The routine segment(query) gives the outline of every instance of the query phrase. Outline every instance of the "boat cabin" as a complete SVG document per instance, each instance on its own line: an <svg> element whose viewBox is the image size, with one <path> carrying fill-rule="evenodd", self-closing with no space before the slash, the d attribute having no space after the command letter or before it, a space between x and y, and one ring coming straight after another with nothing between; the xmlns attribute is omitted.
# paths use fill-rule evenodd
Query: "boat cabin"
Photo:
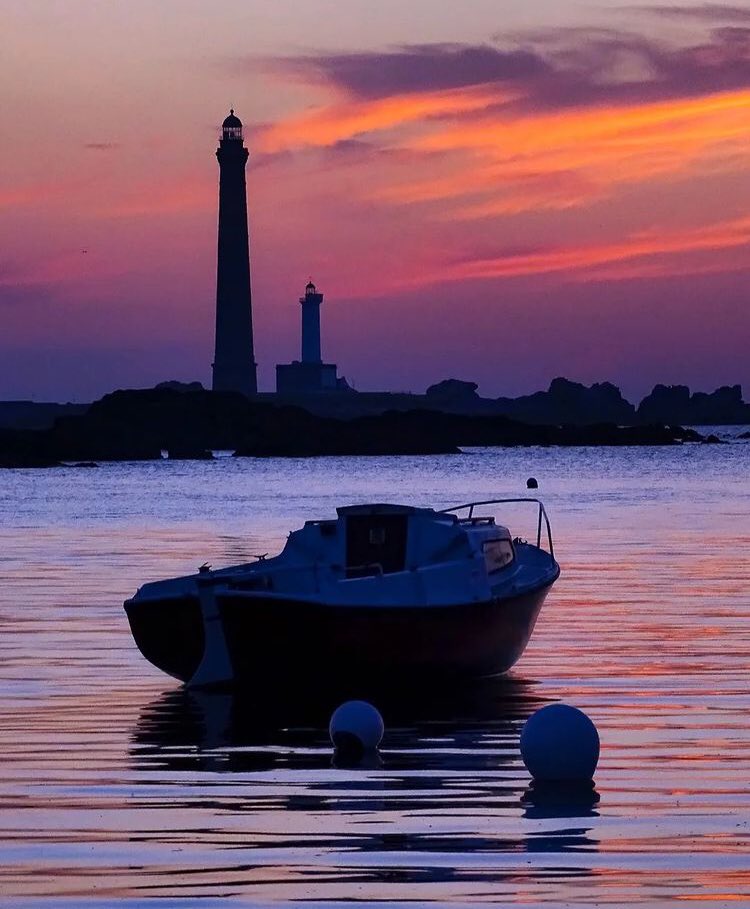
<svg viewBox="0 0 750 909"><path fill-rule="evenodd" d="M514 560L514 549L509 529L497 524L491 516L460 518L454 514L426 508L385 504L346 506L337 510L338 520L309 521L301 530L291 533L283 554L289 559L327 564L335 571L339 569L347 580L416 570L427 566L476 558L483 553L488 574L504 568Z"/></svg>

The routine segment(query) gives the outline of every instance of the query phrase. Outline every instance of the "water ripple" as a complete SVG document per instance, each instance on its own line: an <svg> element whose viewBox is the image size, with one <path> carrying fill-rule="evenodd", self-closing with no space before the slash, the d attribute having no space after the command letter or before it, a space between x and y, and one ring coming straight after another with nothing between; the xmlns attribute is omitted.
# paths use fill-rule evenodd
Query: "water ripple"
<svg viewBox="0 0 750 909"><path fill-rule="evenodd" d="M332 459L110 465L95 471L5 471L0 489L0 748L0 906L17 909L141 907L156 899L165 909L303 902L308 908L355 900L360 906L466 906L480 904L666 906L682 900L720 906L750 904L750 732L750 636L749 446L737 445L669 449L473 451L460 458ZM286 532L306 518L325 516L343 502L390 499L446 506L460 500L517 492L530 473L538 477L553 521L563 575L549 599L530 646L512 676L459 691L403 692L379 704L388 726L380 765L353 771L334 767L325 727L332 705L321 696L278 703L263 693L232 695L186 694L144 662L132 644L120 602L145 580L191 571L204 560L223 565L281 546ZM549 793L531 786L517 749L520 729L533 710L558 698L589 712L601 731L602 753L594 791Z"/></svg>

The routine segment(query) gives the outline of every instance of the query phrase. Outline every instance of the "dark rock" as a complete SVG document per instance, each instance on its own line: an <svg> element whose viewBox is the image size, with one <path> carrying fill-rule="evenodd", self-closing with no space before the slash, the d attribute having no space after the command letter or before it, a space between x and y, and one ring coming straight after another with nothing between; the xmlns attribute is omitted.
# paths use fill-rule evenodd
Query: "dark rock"
<svg viewBox="0 0 750 909"><path fill-rule="evenodd" d="M716 425L741 424L750 421L750 405L744 403L742 396L742 390L740 385L720 387L710 394L699 392L694 393L691 400L691 406L693 417L693 422L703 425Z"/></svg>
<svg viewBox="0 0 750 909"><path fill-rule="evenodd" d="M0 406L0 427L12 429L46 429L51 427L60 416L83 414L88 408L89 404L74 404L40 403L29 401L1 401Z"/></svg>
<svg viewBox="0 0 750 909"><path fill-rule="evenodd" d="M639 405L637 413L638 419L643 422L658 422L703 425L724 425L750 423L750 405L743 403L741 385L724 386L711 393L697 392L691 395L688 386L671 386L657 385L652 391Z"/></svg>
<svg viewBox="0 0 750 909"><path fill-rule="evenodd" d="M688 387L680 385L668 386L658 384L647 397L642 400L637 411L637 415L640 421L646 423L677 423L690 422L690 391Z"/></svg>
<svg viewBox="0 0 750 909"><path fill-rule="evenodd" d="M380 415L388 411L436 410L462 415L501 415L528 423L547 425L590 425L605 423L620 425L663 423L668 425L750 423L750 406L742 402L740 385L724 387L710 394L697 393L691 396L687 386L659 386L642 402L638 412L623 396L616 386L607 382L586 386L560 377L551 382L548 390L516 398L489 399L478 396L476 383L450 379L432 385L424 395L359 392L355 395L309 395L305 396L261 394L256 399L270 404L300 406L317 416L336 419L353 419L368 415Z"/></svg>
<svg viewBox="0 0 750 909"><path fill-rule="evenodd" d="M62 461L97 461L159 459L165 448L172 458L207 458L214 449L233 449L238 456L409 455L456 453L463 446L631 445L660 445L703 440L693 431L661 425L620 427L611 422L557 426L522 423L502 415L470 414L434 410L392 411L343 421L315 415L296 406L276 407L235 393L199 391L181 392L166 388L141 391L118 391L94 403L85 415L60 419L52 429L41 432L0 430L0 456L5 464L52 464Z"/></svg>
<svg viewBox="0 0 750 909"><path fill-rule="evenodd" d="M100 415L92 415L90 411L82 417L67 417L56 421L54 427L45 434L44 445L61 461L132 461L161 459L161 449L152 434L136 431L127 423L109 419L102 419Z"/></svg>
<svg viewBox="0 0 750 909"><path fill-rule="evenodd" d="M477 391L478 387L477 383L464 381L455 379L447 379L430 386L426 391L426 398L443 402L458 403L475 402L478 398Z"/></svg>
<svg viewBox="0 0 750 909"><path fill-rule="evenodd" d="M176 380L169 380L158 383L155 387L156 390L161 390L165 389L179 392L181 393L199 391L205 391L204 387L201 382L197 381L187 382L183 382Z"/></svg>
<svg viewBox="0 0 750 909"><path fill-rule="evenodd" d="M750 439L750 431L746 431L738 435L739 440L740 439Z"/></svg>
<svg viewBox="0 0 750 909"><path fill-rule="evenodd" d="M669 430L674 436L676 440L683 442L704 442L705 438L699 433L696 430L679 426L668 426Z"/></svg>
<svg viewBox="0 0 750 909"><path fill-rule="evenodd" d="M617 426L613 424L600 424L591 426L564 426L560 428L558 444L567 445L596 446L644 446L681 444L682 440L681 435L672 428L657 424L645 426Z"/></svg>
<svg viewBox="0 0 750 909"><path fill-rule="evenodd" d="M619 427L613 424L599 424L592 426L573 425L558 427L523 424L500 416L472 416L433 411L413 411L409 412L390 412L377 417L367 417L349 421L320 420L316 423L307 423L303 432L295 432L289 425L271 434L260 436L237 450L236 456L291 456L369 454L421 454L446 453L458 450L462 447L533 446L672 445L681 443L683 432L660 425L641 427Z"/></svg>
<svg viewBox="0 0 750 909"><path fill-rule="evenodd" d="M169 460L213 460L214 456L212 451L208 449L191 449L173 448L168 450L167 456Z"/></svg>
<svg viewBox="0 0 750 909"><path fill-rule="evenodd" d="M610 383L597 383L590 387L562 378L556 378L551 383L548 391L512 399L499 397L496 402L499 409L508 416L525 422L547 424L591 425L599 423L629 424L634 421L635 408L623 398L619 389Z"/></svg>
<svg viewBox="0 0 750 909"><path fill-rule="evenodd" d="M459 453L459 448L444 424L438 418L445 415L426 411L404 412L388 412L379 416L365 417L347 421L320 418L290 409L266 422L262 431L249 436L237 450L234 456L282 456L299 457L331 455L414 455Z"/></svg>

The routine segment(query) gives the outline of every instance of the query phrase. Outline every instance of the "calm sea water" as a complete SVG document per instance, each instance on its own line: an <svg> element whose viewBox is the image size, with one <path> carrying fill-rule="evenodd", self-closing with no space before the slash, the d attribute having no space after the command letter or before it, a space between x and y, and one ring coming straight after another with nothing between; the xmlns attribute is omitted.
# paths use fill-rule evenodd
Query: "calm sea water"
<svg viewBox="0 0 750 909"><path fill-rule="evenodd" d="M478 904L665 906L686 900L713 906L750 905L750 442L656 449L480 450L449 457L183 462L0 473L0 906L179 907L282 903L460 907ZM461 501L522 493L528 475L536 476L551 518L562 570L525 655L508 679L433 699L406 692L381 707L388 725L380 767L352 771L332 767L325 712L300 692L299 703L275 706L262 691L240 697L186 694L142 659L130 637L121 601L143 582L279 550L286 533L307 518L332 516L336 505L372 500L447 506ZM584 708L598 725L603 747L594 794L585 802L534 798L516 744L523 721L538 707L558 699ZM515 511L505 516L515 534L533 536L533 515Z"/></svg>

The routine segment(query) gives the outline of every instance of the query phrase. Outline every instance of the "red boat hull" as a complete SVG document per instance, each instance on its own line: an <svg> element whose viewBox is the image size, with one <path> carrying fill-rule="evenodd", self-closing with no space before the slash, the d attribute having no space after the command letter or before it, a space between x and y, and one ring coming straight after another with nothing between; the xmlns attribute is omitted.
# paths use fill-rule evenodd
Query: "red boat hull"
<svg viewBox="0 0 750 909"><path fill-rule="evenodd" d="M442 607L371 607L333 606L231 594L217 597L229 654L237 681L268 678L334 682L342 679L389 683L397 678L440 679L481 677L505 672L519 659L527 644L550 585L516 598Z"/></svg>

